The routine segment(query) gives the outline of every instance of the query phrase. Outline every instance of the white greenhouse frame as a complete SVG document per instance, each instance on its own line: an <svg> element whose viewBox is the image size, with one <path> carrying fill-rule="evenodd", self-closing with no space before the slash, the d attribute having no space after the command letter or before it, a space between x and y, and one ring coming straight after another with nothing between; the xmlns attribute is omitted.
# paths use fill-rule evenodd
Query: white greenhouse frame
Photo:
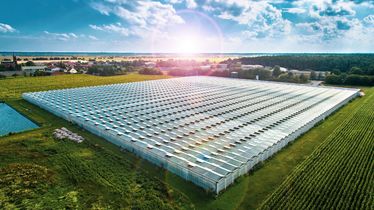
<svg viewBox="0 0 374 210"><path fill-rule="evenodd" d="M54 114L77 124L85 129L174 173L181 177L217 194L228 187L238 177L248 172L258 163L265 160L339 108L360 94L358 89L323 87L314 87L305 85L212 77L185 77L160 80L68 89L29 93L22 94L24 99Z"/></svg>

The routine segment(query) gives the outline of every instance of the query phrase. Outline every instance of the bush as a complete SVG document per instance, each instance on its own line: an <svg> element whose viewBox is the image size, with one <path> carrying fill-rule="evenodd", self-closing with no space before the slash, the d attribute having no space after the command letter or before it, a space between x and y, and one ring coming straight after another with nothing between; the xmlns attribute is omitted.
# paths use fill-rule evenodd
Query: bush
<svg viewBox="0 0 374 210"><path fill-rule="evenodd" d="M90 74L102 76L106 76L121 75L126 74L126 71L124 71L120 68L116 66L113 65L109 66L105 66L95 65L97 66L92 66L88 68L87 73Z"/></svg>
<svg viewBox="0 0 374 210"><path fill-rule="evenodd" d="M25 66L35 66L35 63L32 61L27 61L25 64Z"/></svg>
<svg viewBox="0 0 374 210"><path fill-rule="evenodd" d="M343 84L344 82L343 78L339 75L331 74L333 75L329 75L325 78L325 82L328 84Z"/></svg>
<svg viewBox="0 0 374 210"><path fill-rule="evenodd" d="M5 79L7 77L4 75L0 74L0 79Z"/></svg>
<svg viewBox="0 0 374 210"><path fill-rule="evenodd" d="M268 70L266 70L262 68L255 68L257 69L243 70L239 71L239 78L250 79L256 79L257 74L258 75L260 80L270 80L272 77L272 72Z"/></svg>
<svg viewBox="0 0 374 210"><path fill-rule="evenodd" d="M51 74L46 72L37 70L37 72L36 70L33 74L33 76L50 76Z"/></svg>
<svg viewBox="0 0 374 210"><path fill-rule="evenodd" d="M148 75L160 75L164 74L158 69L154 68L144 68L140 70L139 69L139 74Z"/></svg>

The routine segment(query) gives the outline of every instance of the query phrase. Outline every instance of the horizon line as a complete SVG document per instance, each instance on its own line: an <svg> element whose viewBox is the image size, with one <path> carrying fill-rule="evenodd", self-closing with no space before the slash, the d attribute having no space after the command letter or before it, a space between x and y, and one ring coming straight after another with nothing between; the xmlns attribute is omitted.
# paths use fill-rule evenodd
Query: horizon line
<svg viewBox="0 0 374 210"><path fill-rule="evenodd" d="M374 54L374 52L322 52L324 51L316 52L206 52L190 53L168 52L139 52L117 51L0 51L0 53L117 53L138 54L172 54L189 56L193 55L206 54Z"/></svg>

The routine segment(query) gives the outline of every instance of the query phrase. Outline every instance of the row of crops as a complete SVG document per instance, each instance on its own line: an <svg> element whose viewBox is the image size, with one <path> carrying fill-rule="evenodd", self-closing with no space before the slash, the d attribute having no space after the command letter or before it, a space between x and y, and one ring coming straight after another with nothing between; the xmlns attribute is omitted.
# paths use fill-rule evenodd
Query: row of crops
<svg viewBox="0 0 374 210"><path fill-rule="evenodd" d="M111 84L121 83L128 82L134 82L147 80L160 79L168 78L168 76L162 75L142 75L133 73L133 74L124 75L118 76L110 76L106 77L96 76L81 74L77 74L54 76L34 77L30 77L8 78L0 81L0 100L4 100L19 99L21 94L25 92L43 91L55 89L61 89L68 88L89 86Z"/></svg>
<svg viewBox="0 0 374 210"><path fill-rule="evenodd" d="M373 110L374 98L373 89L370 89L371 95L367 94L366 98L360 99L362 104L356 111L351 113L341 125L303 162L290 175L282 184L261 206L262 209L374 209L374 169L374 108Z"/></svg>

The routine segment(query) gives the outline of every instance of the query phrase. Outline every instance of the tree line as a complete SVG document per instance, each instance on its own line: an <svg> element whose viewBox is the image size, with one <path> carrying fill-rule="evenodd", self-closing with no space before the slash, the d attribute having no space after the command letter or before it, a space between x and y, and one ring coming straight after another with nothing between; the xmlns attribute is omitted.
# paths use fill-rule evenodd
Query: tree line
<svg viewBox="0 0 374 210"><path fill-rule="evenodd" d="M237 59L230 59L223 62L229 64L233 62L240 62L243 64L259 65L258 64L265 66L273 66L278 65L290 69L306 70L325 71L339 71L344 73L348 73L353 67L357 67L361 70L360 74L367 75L374 75L374 54L309 54L303 54L301 55L298 54L294 55L265 56L257 57L245 57Z"/></svg>

